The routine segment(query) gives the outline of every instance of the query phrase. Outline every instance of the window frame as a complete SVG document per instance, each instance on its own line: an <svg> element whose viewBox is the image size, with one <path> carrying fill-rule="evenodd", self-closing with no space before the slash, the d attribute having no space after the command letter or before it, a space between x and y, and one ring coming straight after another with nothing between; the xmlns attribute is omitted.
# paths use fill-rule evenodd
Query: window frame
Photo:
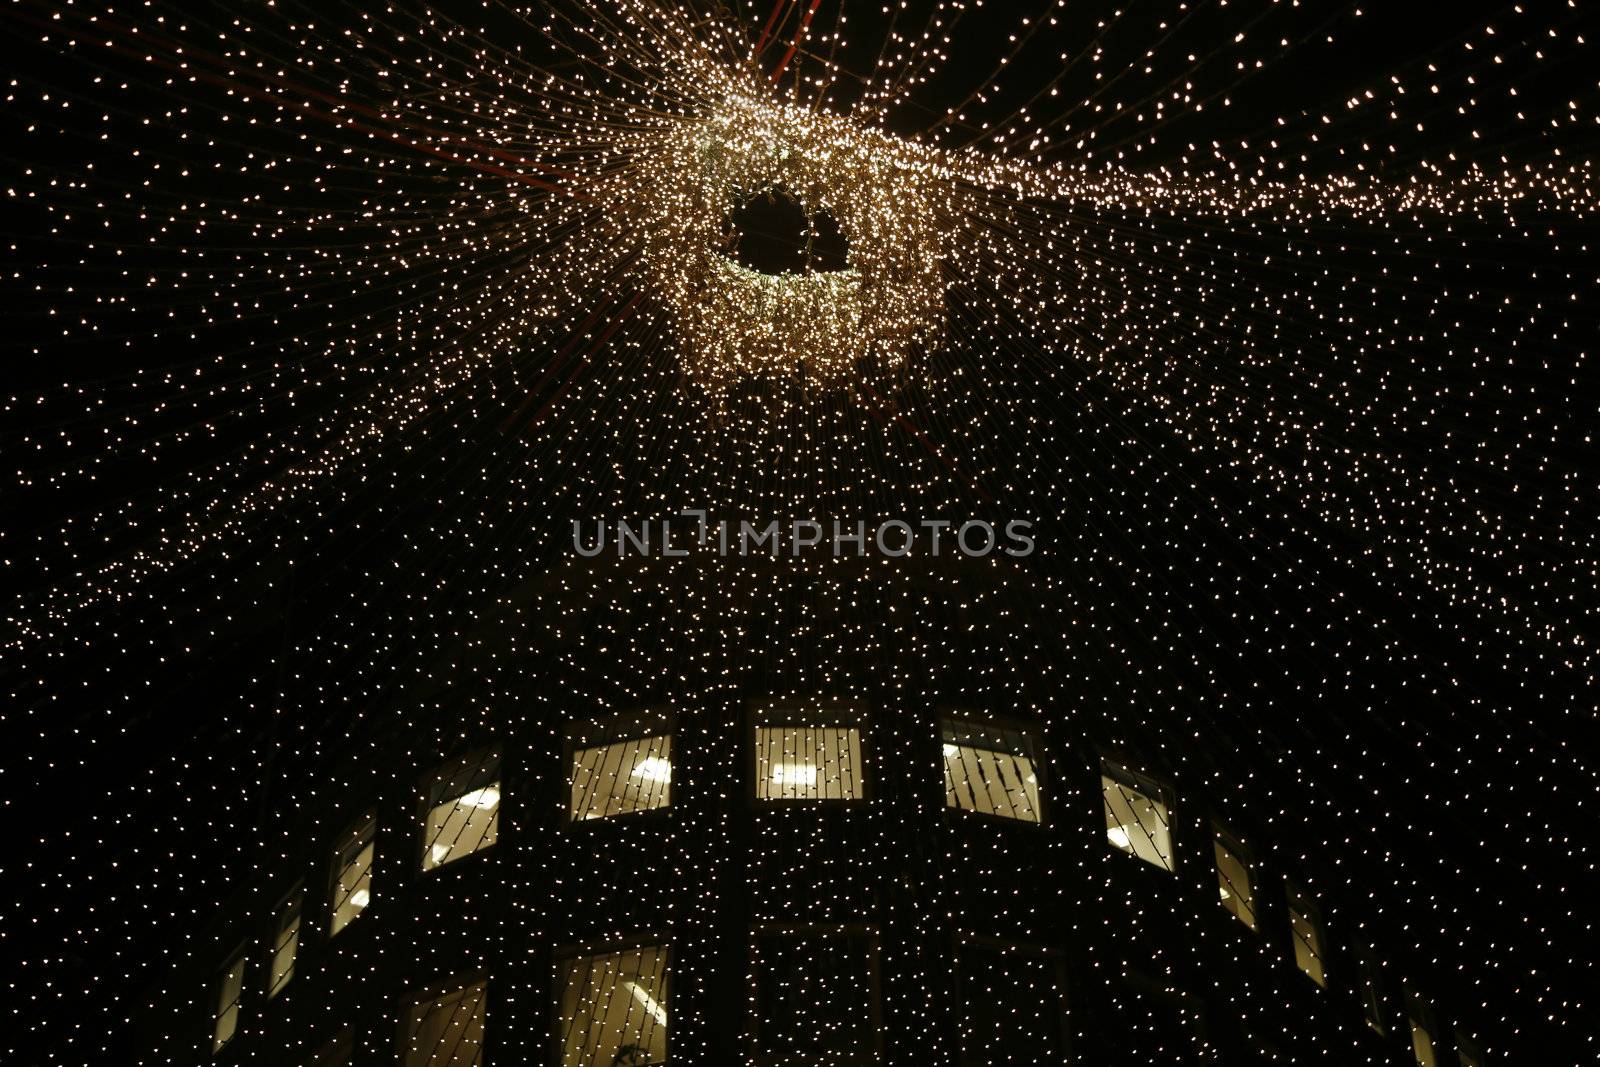
<svg viewBox="0 0 1600 1067"><path fill-rule="evenodd" d="M499 817L506 801L504 761L498 744L476 748L444 762L422 780L415 824L417 839L412 873L425 877L491 850L498 844L500 831ZM491 785L497 787L499 798L491 816L495 830L495 840L455 857L448 857L430 867L427 863L431 844L429 837L429 821L435 809L452 801L442 796L451 792L458 807L461 796ZM458 793L454 787L457 780L465 778L465 782ZM489 776L480 780L478 776L485 773Z"/></svg>
<svg viewBox="0 0 1600 1067"><path fill-rule="evenodd" d="M1329 936L1324 914L1319 900L1307 891L1300 879L1285 874L1285 909L1291 940L1292 959L1297 970L1322 989L1329 989ZM1307 951L1317 961L1319 974L1314 975L1300 963L1299 946L1304 940L1295 928L1295 919L1297 915L1311 927L1316 936L1315 950L1307 944Z"/></svg>
<svg viewBox="0 0 1600 1067"><path fill-rule="evenodd" d="M552 1044L553 1063L560 1067L564 1066L566 1036L562 1023L562 1008L569 975L567 969L574 961L649 949L654 949L665 954L663 970L669 984L668 998L664 1009L667 1014L665 1041L667 1063L671 1062L674 1011L671 988L675 955L674 944L664 931L639 931L622 938L606 938L556 946L551 953L550 1031Z"/></svg>
<svg viewBox="0 0 1600 1067"><path fill-rule="evenodd" d="M1358 985L1357 992L1362 1004L1363 1014L1369 1028L1381 1037L1388 1037L1393 1028L1393 1020L1386 994L1386 984L1383 980L1384 965L1375 945L1365 939L1355 942L1354 949Z"/></svg>
<svg viewBox="0 0 1600 1067"><path fill-rule="evenodd" d="M947 818L954 811L956 818L971 818L999 824L1028 826L1043 828L1052 825L1051 789L1045 761L1042 724L1034 720L1017 716L990 713L964 706L940 706L936 713L936 742L939 747L940 780L942 784L947 767L946 758L943 751L946 724L965 723L981 729L986 727L1016 733L1022 736L1036 781L1037 805L1037 819L1029 819L950 804L948 791L943 793L942 801Z"/></svg>
<svg viewBox="0 0 1600 1067"><path fill-rule="evenodd" d="M266 1000L270 1002L284 992L297 973L300 954L304 945L306 930L306 884L303 878L298 880L279 898L272 911L272 921L267 945L266 962ZM292 904L296 926L294 951L291 955L286 977L280 982L277 977L277 965L280 946L280 938L286 925L284 917L286 911Z"/></svg>
<svg viewBox="0 0 1600 1067"><path fill-rule="evenodd" d="M883 1062L884 1038L881 966L882 938L877 925L862 923L755 923L750 930L749 1044L746 1062L750 1067L815 1067L815 1061L771 1059L764 1056L761 1042L760 991L763 974L760 947L763 938L821 939L831 937L864 937L867 943L867 987L871 1012L869 1031L872 1036L872 1045L866 1060L875 1066ZM830 1066L853 1067L858 1065L834 1059L829 1061Z"/></svg>
<svg viewBox="0 0 1600 1067"><path fill-rule="evenodd" d="M1234 830L1233 824L1214 813L1209 821L1212 831L1212 867L1220 891L1224 877L1217 851L1219 846L1230 854L1244 869L1248 883L1250 904L1246 908L1253 921L1246 921L1219 895L1219 904L1239 923L1252 933L1258 935L1262 932L1260 864L1255 853Z"/></svg>
<svg viewBox="0 0 1600 1067"><path fill-rule="evenodd" d="M435 1003L444 997L464 993L478 984L484 988L478 1004L484 1015L484 1037L479 1046L477 1062L480 1066L487 1062L488 1032L488 1005L490 997L490 983L488 973L481 968L462 972L400 993L398 998L402 1009L397 1020L397 1067L407 1067L409 1060L413 1010L426 1003Z"/></svg>
<svg viewBox="0 0 1600 1067"><path fill-rule="evenodd" d="M375 892L376 879L374 871L378 857L376 846L379 826L378 810L375 805L348 823L336 839L328 880L327 901L327 937L331 940L355 923L371 907ZM340 883L345 870L369 843L373 851L367 870L369 902L341 925L334 926L342 902L339 897Z"/></svg>
<svg viewBox="0 0 1600 1067"><path fill-rule="evenodd" d="M868 805L873 798L870 716L866 701L854 698L823 697L795 697L767 700L749 705L748 724L743 734L748 748L749 802L756 810L798 807L849 808ZM857 733L857 795L836 797L761 797L761 757L759 741L762 729L795 729L810 730L855 729Z"/></svg>
<svg viewBox="0 0 1600 1067"><path fill-rule="evenodd" d="M1430 1067L1440 1067L1440 1057L1441 1045L1438 1022L1432 1002L1412 982L1404 981L1402 985L1407 1031L1406 1036L1410 1038L1413 1062L1420 1067L1424 1067L1423 1062L1417 1051L1417 1031L1421 1030L1427 1037Z"/></svg>
<svg viewBox="0 0 1600 1067"><path fill-rule="evenodd" d="M563 729L560 816L560 827L583 827L612 824L619 820L662 819L667 817L679 800L681 785L677 771L679 756L679 738L677 716L672 708L652 706L592 719L570 720ZM576 754L582 751L662 737L667 738L667 757L670 771L665 803L591 818L579 818L571 805Z"/></svg>
<svg viewBox="0 0 1600 1067"><path fill-rule="evenodd" d="M1098 753L1097 792L1102 825L1109 813L1104 781L1110 779L1163 808L1168 852L1166 864L1157 864L1140 855L1136 848L1122 848L1109 838L1110 827L1103 825L1100 831L1100 840L1119 854L1137 860L1144 866L1177 876L1178 846L1174 812L1176 807L1175 788L1167 781L1134 769L1128 761L1113 753L1102 751Z"/></svg>
<svg viewBox="0 0 1600 1067"><path fill-rule="evenodd" d="M240 941L224 958L224 963L213 971L209 983L211 1011L210 1016L211 1026L210 1059L221 1058L236 1042L243 1031L243 1007L249 984L249 944ZM238 973L238 990L233 1000L224 1006L222 997L227 984L231 982L236 969ZM226 1039L220 1038L220 1026L223 1016L229 1012L233 1013L232 1029Z"/></svg>

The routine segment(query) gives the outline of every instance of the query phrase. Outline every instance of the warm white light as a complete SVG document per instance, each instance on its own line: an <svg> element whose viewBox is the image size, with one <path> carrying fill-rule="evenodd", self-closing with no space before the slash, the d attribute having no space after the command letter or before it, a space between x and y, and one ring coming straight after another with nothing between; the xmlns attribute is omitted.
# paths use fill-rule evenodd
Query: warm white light
<svg viewBox="0 0 1600 1067"><path fill-rule="evenodd" d="M1131 844L1129 835L1126 829L1120 826L1108 827L1107 836L1111 843L1121 850L1131 850Z"/></svg>
<svg viewBox="0 0 1600 1067"><path fill-rule="evenodd" d="M636 981L628 980L623 983L630 993L655 1019L658 1024L665 1026L668 1020L666 1009L661 1005Z"/></svg>
<svg viewBox="0 0 1600 1067"><path fill-rule="evenodd" d="M669 782L671 775L671 765L668 759L657 756L649 756L640 761L631 772L631 776L652 782Z"/></svg>
<svg viewBox="0 0 1600 1067"><path fill-rule="evenodd" d="M774 783L790 785L813 786L817 783L818 772L815 764L808 762L774 764L771 779Z"/></svg>
<svg viewBox="0 0 1600 1067"><path fill-rule="evenodd" d="M363 888L355 890L351 895L350 900L352 907L358 910L364 909L370 903L370 894L367 889Z"/></svg>
<svg viewBox="0 0 1600 1067"><path fill-rule="evenodd" d="M497 806L500 800L500 791L498 785L490 785L483 788L466 793L456 800L458 805L486 810L492 810Z"/></svg>

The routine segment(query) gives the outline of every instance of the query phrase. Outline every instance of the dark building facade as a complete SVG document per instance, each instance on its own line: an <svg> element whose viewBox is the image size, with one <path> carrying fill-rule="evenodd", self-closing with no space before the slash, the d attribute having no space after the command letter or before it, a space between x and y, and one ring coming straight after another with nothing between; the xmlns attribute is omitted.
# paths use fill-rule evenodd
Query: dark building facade
<svg viewBox="0 0 1600 1067"><path fill-rule="evenodd" d="M1141 739L1095 664L1107 651L1021 563L981 558L800 560L701 558L578 560L510 591L389 706L355 713L338 742L285 753L284 795L263 824L274 858L227 903L170 980L174 1007L150 1016L151 1062L240 1064L867 1065L1295 1063L1480 1064L1436 1000L1426 955L1388 933L1330 855L1307 850L1277 806L1275 768L1228 758L1226 737L1204 730L1199 708L1166 711L1198 728Z"/></svg>

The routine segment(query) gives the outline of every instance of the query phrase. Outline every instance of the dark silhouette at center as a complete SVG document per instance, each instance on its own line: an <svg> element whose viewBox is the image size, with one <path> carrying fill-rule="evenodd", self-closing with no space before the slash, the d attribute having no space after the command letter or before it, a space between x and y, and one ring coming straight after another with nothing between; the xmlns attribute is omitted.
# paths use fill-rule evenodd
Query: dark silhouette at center
<svg viewBox="0 0 1600 1067"><path fill-rule="evenodd" d="M782 190L772 190L749 198L734 208L726 223L727 253L732 260L752 270L769 275L800 274L844 270L847 266L848 242L836 219L825 211L819 210L809 215L798 201Z"/></svg>

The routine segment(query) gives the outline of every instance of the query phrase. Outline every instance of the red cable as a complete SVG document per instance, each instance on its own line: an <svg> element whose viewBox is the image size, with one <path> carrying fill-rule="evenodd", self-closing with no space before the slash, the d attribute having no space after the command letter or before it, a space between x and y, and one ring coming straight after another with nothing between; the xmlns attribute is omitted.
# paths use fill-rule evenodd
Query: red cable
<svg viewBox="0 0 1600 1067"><path fill-rule="evenodd" d="M783 72L797 51L801 41L805 33L822 0L813 0L802 20L792 43L779 65L770 76L769 81L775 82Z"/></svg>
<svg viewBox="0 0 1600 1067"><path fill-rule="evenodd" d="M774 8L762 33L752 53L753 57L758 58L771 38L780 13L791 0L776 0Z"/></svg>

